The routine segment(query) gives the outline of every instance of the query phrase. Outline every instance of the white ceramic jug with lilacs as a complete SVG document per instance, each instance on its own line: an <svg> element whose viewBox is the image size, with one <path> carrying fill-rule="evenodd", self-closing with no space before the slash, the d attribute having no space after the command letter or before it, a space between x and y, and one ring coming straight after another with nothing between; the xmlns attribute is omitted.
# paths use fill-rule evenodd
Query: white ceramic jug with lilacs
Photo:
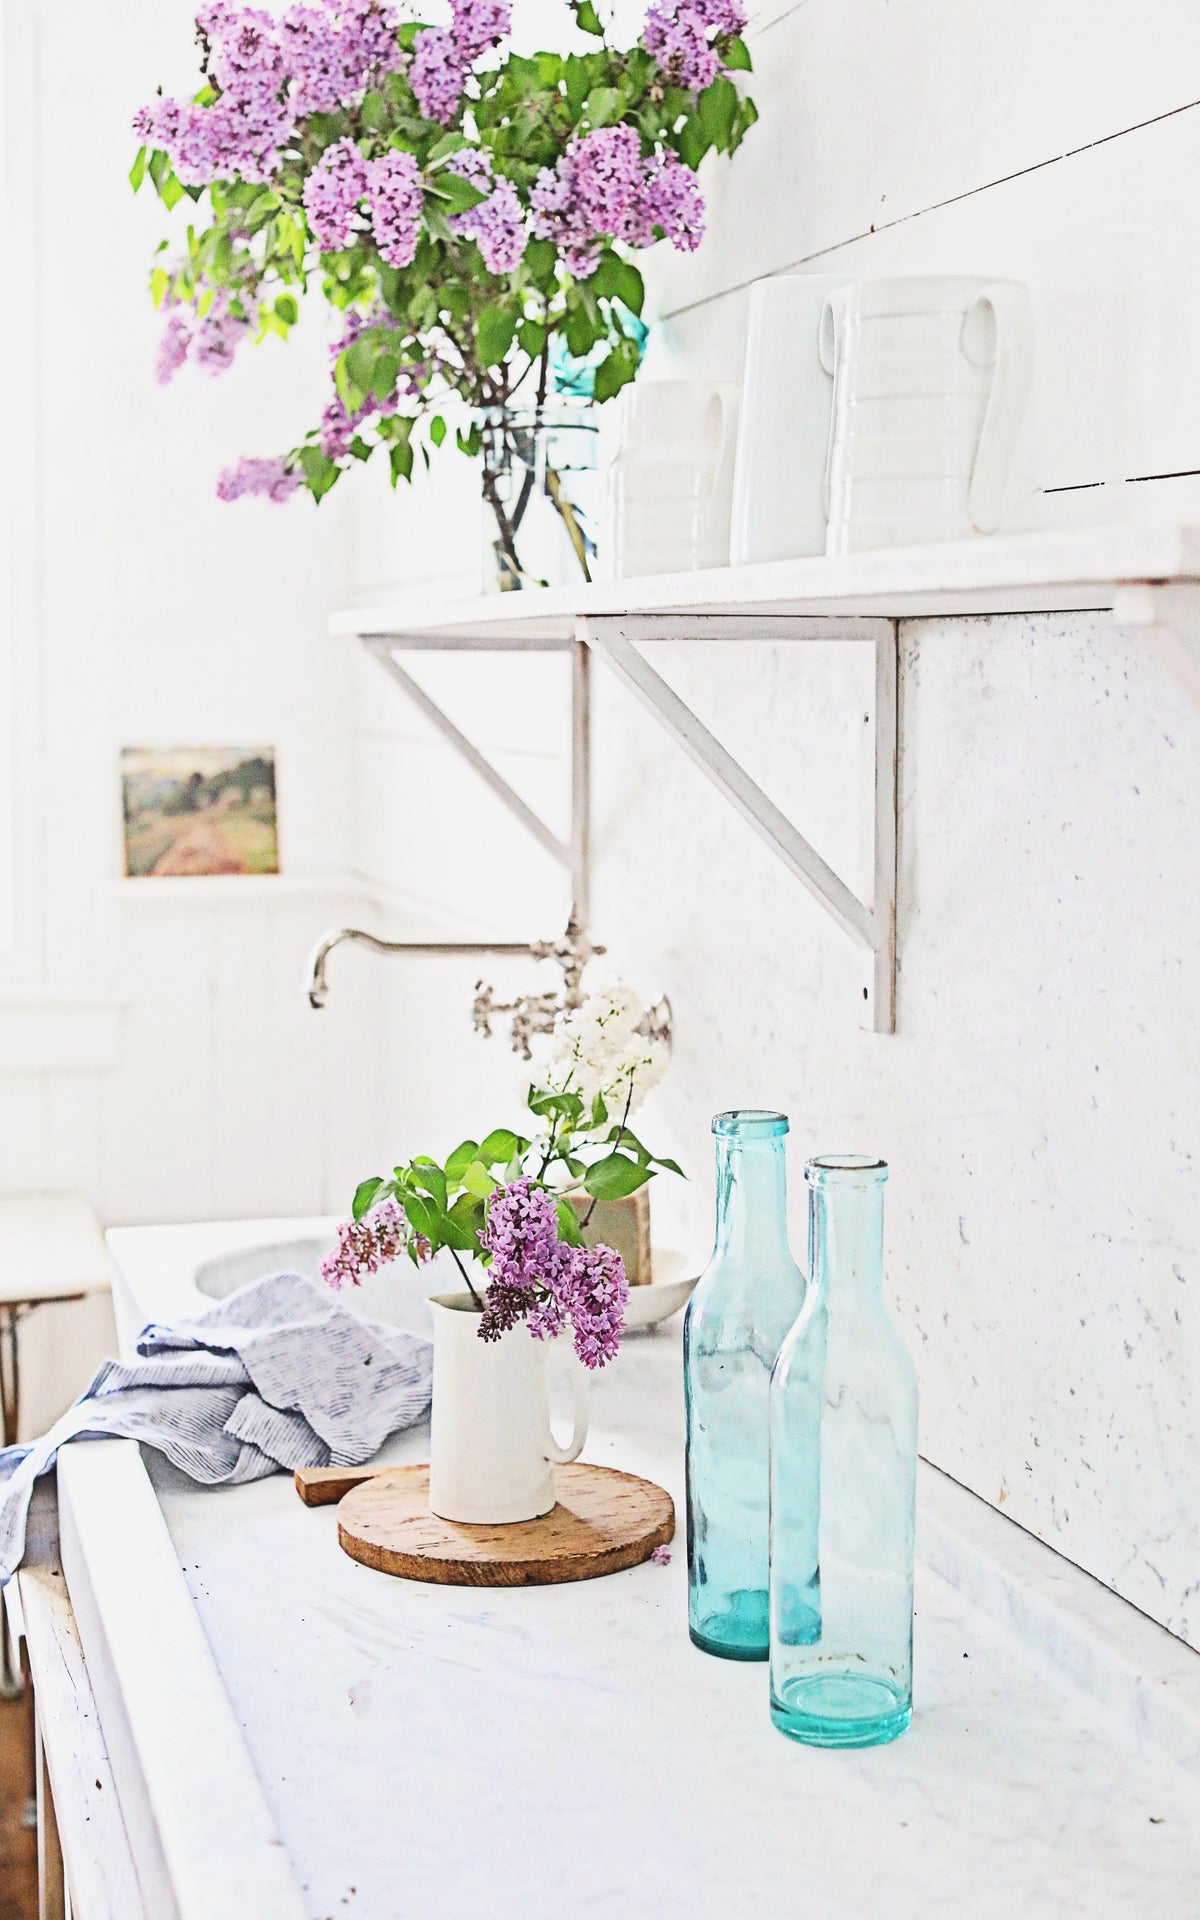
<svg viewBox="0 0 1200 1920"><path fill-rule="evenodd" d="M433 1295L434 1367L429 1505L445 1519L493 1524L533 1518L554 1506L552 1464L577 1458L587 1437L586 1376L616 1357L624 1331L629 1279L616 1249L584 1241L594 1206L634 1195L661 1170L682 1173L675 1161L652 1153L630 1126L631 1116L667 1067L668 1047L645 1031L651 1020L636 993L613 984L558 1021L548 1061L527 1090L528 1135L504 1126L462 1141L442 1162L424 1154L362 1183L321 1271L330 1286L353 1284L402 1255L423 1266L440 1254L457 1266L462 1288ZM566 1447L550 1431L544 1365L545 1343L569 1337L575 1362L575 1431Z"/></svg>

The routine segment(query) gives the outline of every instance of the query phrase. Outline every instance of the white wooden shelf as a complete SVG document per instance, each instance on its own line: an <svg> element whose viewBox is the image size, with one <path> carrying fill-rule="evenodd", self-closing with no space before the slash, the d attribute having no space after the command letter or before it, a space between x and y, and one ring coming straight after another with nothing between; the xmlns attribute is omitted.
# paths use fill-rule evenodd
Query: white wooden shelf
<svg viewBox="0 0 1200 1920"><path fill-rule="evenodd" d="M445 651L573 652L575 662L573 824L570 846L551 848L571 867L578 918L586 922L588 867L588 658L597 653L840 926L868 964L851 985L865 1024L879 1034L895 1031L895 912L897 817L898 622L903 619L1017 613L1111 610L1118 623L1145 630L1148 645L1200 705L1200 528L1174 524L1043 532L688 573L443 602L419 600L351 609L332 616L333 632L362 640L504 804L545 844L549 832L398 661L402 652ZM852 891L638 650L644 642L706 639L742 642L834 640L872 644L875 650L873 833L873 885L869 902Z"/></svg>
<svg viewBox="0 0 1200 1920"><path fill-rule="evenodd" d="M459 641L499 647L555 648L570 644L578 617L637 614L871 616L889 619L1118 608L1127 589L1176 584L1200 595L1200 527L1164 525L1045 532L859 553L840 558L814 558L446 602L416 600L340 611L331 620L334 633L379 638L403 634L409 642Z"/></svg>

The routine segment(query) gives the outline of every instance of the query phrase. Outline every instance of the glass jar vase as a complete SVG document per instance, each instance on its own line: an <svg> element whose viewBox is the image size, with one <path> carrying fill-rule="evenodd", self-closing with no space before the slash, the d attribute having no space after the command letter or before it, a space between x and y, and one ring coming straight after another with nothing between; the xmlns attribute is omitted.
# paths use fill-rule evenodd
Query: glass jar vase
<svg viewBox="0 0 1200 1920"><path fill-rule="evenodd" d="M480 415L483 507L483 590L512 591L529 587L570 585L591 579L595 570L600 484L597 469L597 427L594 407L558 400L527 408L490 408Z"/></svg>
<svg viewBox="0 0 1200 1920"><path fill-rule="evenodd" d="M713 1122L717 1167L717 1222L714 1254L689 1303L684 1330L689 1628L692 1641L705 1652L732 1659L766 1660L768 1653L769 1382L779 1348L804 1304L806 1280L789 1252L786 1221L785 1114L741 1109L718 1115Z"/></svg>
<svg viewBox="0 0 1200 1920"><path fill-rule="evenodd" d="M887 1164L854 1156L826 1156L809 1162L811 1280L805 1307L779 1353L771 1385L770 1686L772 1719L781 1730L808 1745L855 1747L884 1743L902 1734L911 1719L914 1532L917 1446L917 1384L914 1370L883 1300L883 1193Z"/></svg>

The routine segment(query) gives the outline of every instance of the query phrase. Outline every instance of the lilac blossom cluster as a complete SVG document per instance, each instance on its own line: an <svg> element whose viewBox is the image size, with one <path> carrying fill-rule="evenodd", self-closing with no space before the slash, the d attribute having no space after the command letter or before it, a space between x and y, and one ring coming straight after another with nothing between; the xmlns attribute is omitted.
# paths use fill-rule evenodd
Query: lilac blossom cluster
<svg viewBox="0 0 1200 1920"><path fill-rule="evenodd" d="M423 190L419 166L412 153L391 149L368 161L354 141L347 136L328 147L305 181L303 200L313 238L322 252L334 252L346 249L369 226L383 261L395 268L407 267L415 257L423 208Z"/></svg>
<svg viewBox="0 0 1200 1920"><path fill-rule="evenodd" d="M302 484L302 474L278 457L260 458L244 456L234 466L224 469L219 475L216 488L217 495L222 501L231 502L243 497L264 497L276 504L284 503Z"/></svg>
<svg viewBox="0 0 1200 1920"><path fill-rule="evenodd" d="M196 19L206 51L206 73L217 97L207 104L162 97L139 111L133 122L139 138L165 151L178 178L187 186L236 177L259 184L269 180L301 116L342 105L402 63L395 14L380 0L324 0L318 6L296 5L278 19L258 9L232 6L228 0L211 0Z"/></svg>
<svg viewBox="0 0 1200 1920"><path fill-rule="evenodd" d="M465 149L452 158L448 168L467 180L487 197L474 207L449 219L451 230L476 242L488 271L498 275L514 271L523 257L528 237L525 216L515 187L509 179L494 180L491 158L485 150Z"/></svg>
<svg viewBox="0 0 1200 1920"><path fill-rule="evenodd" d="M408 76L420 111L426 119L445 125L453 118L473 63L508 35L511 25L511 0L452 0L452 18L450 28L425 28L416 38Z"/></svg>
<svg viewBox="0 0 1200 1920"><path fill-rule="evenodd" d="M707 87L718 76L724 65L713 39L742 33L748 15L739 0L654 0L647 12L642 38L647 50L654 54L673 84L694 91Z"/></svg>
<svg viewBox="0 0 1200 1920"><path fill-rule="evenodd" d="M221 287L215 290L203 315L199 313L197 302L176 302L170 309L156 360L155 377L160 385L167 385L187 359L210 374L226 371L232 364L238 346L251 335L257 322L257 303L247 290ZM235 295L242 310L235 313L232 305Z"/></svg>
<svg viewBox="0 0 1200 1920"><path fill-rule="evenodd" d="M430 1243L420 1235L413 1235L404 1212L395 1199L387 1198L357 1221L344 1221L338 1226L336 1243L322 1261L321 1275L331 1289L340 1290L345 1284L360 1285L364 1276L372 1274L411 1249L421 1263L430 1257Z"/></svg>
<svg viewBox="0 0 1200 1920"><path fill-rule="evenodd" d="M535 1339L555 1338L569 1323L577 1356L589 1368L598 1368L616 1355L621 1341L629 1286L621 1256L609 1247L571 1247L559 1241L554 1198L524 1177L497 1190L491 1199L481 1245L491 1256L489 1279L479 1331L482 1340L495 1340L523 1319Z"/></svg>
<svg viewBox="0 0 1200 1920"><path fill-rule="evenodd" d="M643 158L640 138L635 128L624 124L593 131L573 140L553 169L543 167L531 192L533 235L554 242L570 272L583 278L596 269L604 237L639 248L653 243L657 229L679 250L695 251L704 232L704 203L695 175L671 152Z"/></svg>

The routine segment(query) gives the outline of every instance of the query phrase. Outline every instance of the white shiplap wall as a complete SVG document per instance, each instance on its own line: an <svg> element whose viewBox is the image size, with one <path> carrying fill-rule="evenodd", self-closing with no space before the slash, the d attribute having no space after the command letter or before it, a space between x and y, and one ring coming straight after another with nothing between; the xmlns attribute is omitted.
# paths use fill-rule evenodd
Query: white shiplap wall
<svg viewBox="0 0 1200 1920"><path fill-rule="evenodd" d="M971 1487L1197 1645L1195 1487L1200 1467L1200 1218L1196 1217L1200 1042L1189 982L1200 961L1193 850L1200 797L1200 718L1140 645L1099 616L909 624L903 646L900 1033L888 1040L861 1034L852 1013L845 942L614 683L597 675L596 931L627 978L673 995L677 1060L645 1124L695 1175L655 1196L661 1236L702 1250L710 1227L708 1114L731 1103L780 1104L793 1114L794 1243L803 1248L800 1161L809 1150L866 1146L891 1160L890 1253L893 1294L922 1371L924 1451ZM1194 350L1200 251L1200 15L1189 0L860 0L767 0L750 22L761 119L732 168L709 168L710 235L698 255L658 263L653 371L738 378L748 282L783 270L1016 274L1031 283L1038 328L1037 436L1048 521L1200 513L1200 358ZM658 664L848 876L859 856L853 665L838 648L656 648ZM389 1091L392 1134L413 1145L428 1115L435 1145L494 1112L504 1075L458 1025L468 981L397 979ZM360 739L358 813L381 882L403 873L423 904L463 916L462 867L420 886L382 828L418 765L431 821L456 786L455 764L394 707L394 756ZM355 590L431 580L429 529L398 507L382 555L364 518L357 537ZM556 737L529 701L485 730L497 750L527 751ZM475 533L465 486L455 528L443 527L446 572L469 573ZM492 898L484 815L480 900ZM515 902L526 870L505 859ZM548 905L536 870L528 900ZM470 673L451 698L472 701Z"/></svg>
<svg viewBox="0 0 1200 1920"><path fill-rule="evenodd" d="M156 240L185 222L128 187L132 111L158 85L184 89L195 68L191 0L115 0L101 9L77 0L15 0L4 8L9 371L6 402L13 722L0 771L15 812L15 940L0 956L0 1190L82 1190L108 1222L315 1211L334 1202L371 1146L380 1075L369 1039L377 1016L375 975L345 970L356 989L316 1017L300 995L306 950L324 926L361 913L362 893L350 878L350 668L325 633L327 609L346 593L348 543L344 505L224 506L213 497L216 472L243 452L268 453L291 444L320 408L325 354L319 327L285 349L272 342L215 382L189 368L165 391L152 377L161 319L151 309L146 282ZM124 744L272 744L277 751L283 881L122 883L119 751Z"/></svg>

